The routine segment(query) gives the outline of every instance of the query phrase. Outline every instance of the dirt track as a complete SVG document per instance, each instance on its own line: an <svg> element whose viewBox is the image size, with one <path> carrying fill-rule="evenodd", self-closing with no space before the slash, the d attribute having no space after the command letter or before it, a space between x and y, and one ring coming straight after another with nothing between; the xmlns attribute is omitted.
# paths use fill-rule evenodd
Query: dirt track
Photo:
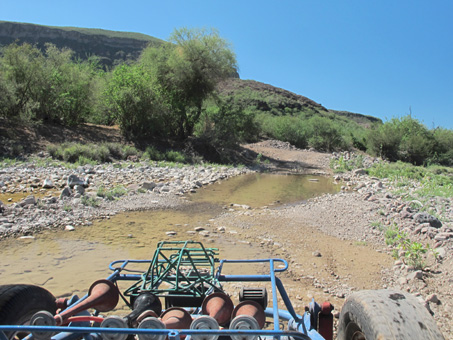
<svg viewBox="0 0 453 340"><path fill-rule="evenodd" d="M334 195L327 195L304 202L272 209L266 208L249 211L240 211L228 212L216 219L216 224L238 229L243 239L270 249L278 256L291 260L291 278L299 283L300 291L293 291L291 298L305 302L314 295L317 300L329 300L334 304L338 313L344 300L351 292L364 289L393 288L404 290L412 293L433 312L438 325L447 340L453 338L453 324L450 316L453 306L453 291L450 287L453 280L451 269L451 245L442 263L429 263L432 267L419 279L408 279L412 272L401 268L391 255L391 250L385 245L383 233L372 227L373 222L379 220L385 210L402 203L382 189L383 183L367 178L360 178L373 188L376 199L369 200L357 191L351 190ZM330 155L306 150L299 150L280 142L268 141L244 146L270 160L268 170L287 171L298 169L298 172L322 174L331 174L329 167ZM311 289L321 288L325 296L317 296Z"/></svg>

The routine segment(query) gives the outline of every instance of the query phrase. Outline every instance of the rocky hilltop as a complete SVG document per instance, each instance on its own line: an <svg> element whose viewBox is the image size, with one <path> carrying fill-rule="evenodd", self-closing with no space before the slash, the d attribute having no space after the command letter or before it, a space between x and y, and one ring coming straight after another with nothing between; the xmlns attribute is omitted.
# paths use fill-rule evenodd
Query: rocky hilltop
<svg viewBox="0 0 453 340"><path fill-rule="evenodd" d="M4 46L14 42L35 44L39 49L44 49L46 43L51 43L60 48L67 47L74 51L77 58L85 59L91 56L95 55L99 57L101 62L104 66L110 67L123 61L133 59L137 59L143 49L149 44L159 45L165 41L143 34L113 31L98 29L93 29L70 27L55 27L24 23L20 23L0 21L0 45Z"/></svg>

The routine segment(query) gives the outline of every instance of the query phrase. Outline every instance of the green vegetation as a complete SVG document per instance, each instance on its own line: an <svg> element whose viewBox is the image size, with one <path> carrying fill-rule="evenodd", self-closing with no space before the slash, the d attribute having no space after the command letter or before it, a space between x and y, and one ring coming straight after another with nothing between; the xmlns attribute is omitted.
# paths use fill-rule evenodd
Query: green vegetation
<svg viewBox="0 0 453 340"><path fill-rule="evenodd" d="M241 143L258 141L262 138L270 138L288 142L300 148L312 147L325 152L356 149L393 161L402 161L417 165L453 165L453 131L441 128L429 129L411 116L393 119L383 124L375 118L346 112L329 110L305 97L261 83L230 78L237 73L237 62L230 45L214 30L183 28L175 31L170 38L171 44L152 44L143 50L138 60L120 64L109 70L102 69L96 56L83 61L76 58L73 51L47 44L44 50L29 44L11 44L0 49L0 119L14 120L26 124L45 124L49 122L73 127L85 122L109 125L117 124L125 138L144 150L157 140L184 143L190 137L195 136L208 145L212 154L222 154ZM131 146L126 151L116 146L103 145L99 147L74 145L66 145L64 149L50 148L52 157L81 165L97 163L141 154ZM187 161L181 154L168 151L163 155L147 150L147 158L158 161L182 162ZM346 171L356 165L341 160L335 165L337 171ZM24 151L12 145L10 155L19 155ZM90 30L90 34L108 34L102 30L96 31Z"/></svg>
<svg viewBox="0 0 453 340"><path fill-rule="evenodd" d="M111 201L123 196L127 193L127 191L124 187L120 186L116 186L109 190L107 190L104 186L100 186L97 191L97 196L105 199Z"/></svg>
<svg viewBox="0 0 453 340"><path fill-rule="evenodd" d="M402 192L406 192L405 187L416 188L416 190L411 190L412 199L420 201L422 205L423 201L432 197L453 197L453 168L449 167L433 166L426 167L416 166L401 162L394 163L377 163L367 170L369 175L381 178L389 178Z"/></svg>
<svg viewBox="0 0 453 340"><path fill-rule="evenodd" d="M85 195L81 197L81 201L83 205L88 206L94 207L98 207L100 204L99 200L94 197L86 195Z"/></svg>
<svg viewBox="0 0 453 340"><path fill-rule="evenodd" d="M71 163L78 163L78 165L95 164L107 162L113 159L122 160L126 160L129 156L138 155L139 151L135 148L127 145L123 145L118 143L92 144L68 143L64 143L59 145L51 145L46 148L52 158Z"/></svg>
<svg viewBox="0 0 453 340"><path fill-rule="evenodd" d="M368 149L371 153L389 160L394 161L400 160L406 162L417 165L427 165L436 163L448 166L453 166L453 131L440 128L430 130L424 125L410 116L406 116L400 119L395 118L381 125L375 127L369 132L368 139L369 146Z"/></svg>
<svg viewBox="0 0 453 340"><path fill-rule="evenodd" d="M358 157L352 157L349 159L345 159L343 155L338 158L339 159L331 158L330 163L330 168L334 170L335 173L341 173L353 170L354 169L363 168L364 164L363 163L363 156L361 155L356 156Z"/></svg>
<svg viewBox="0 0 453 340"><path fill-rule="evenodd" d="M429 243L425 246L418 242L411 241L407 234L404 232L400 231L396 225L392 227L387 228L384 235L386 244L390 245L395 247L393 254L395 258L398 258L400 253L404 263L417 269L424 269L426 266L425 254L427 254L430 250L436 258L437 255L436 252L430 248Z"/></svg>
<svg viewBox="0 0 453 340"><path fill-rule="evenodd" d="M63 205L63 210L67 212L71 212L73 209L70 205L66 204Z"/></svg>
<svg viewBox="0 0 453 340"><path fill-rule="evenodd" d="M153 161L159 161L157 162L163 161L181 163L185 163L187 162L187 158L180 152L172 150L170 150L163 152L159 151L156 147L152 146L148 146L150 147L147 147L143 155L143 157Z"/></svg>

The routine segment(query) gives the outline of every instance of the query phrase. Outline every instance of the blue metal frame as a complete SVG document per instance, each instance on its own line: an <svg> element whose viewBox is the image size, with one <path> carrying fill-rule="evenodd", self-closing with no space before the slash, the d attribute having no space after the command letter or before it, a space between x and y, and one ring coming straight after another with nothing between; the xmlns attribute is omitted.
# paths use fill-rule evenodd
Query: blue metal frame
<svg viewBox="0 0 453 340"><path fill-rule="evenodd" d="M240 260L221 260L215 278L220 282L270 282L272 287L272 307L265 310L266 317L273 317L273 330L232 330L228 329L216 330L178 330L172 329L162 330L127 328L113 328L61 326L57 327L33 326L0 326L0 340L8 340L2 331L30 331L34 330L54 332L59 332L51 339L60 340L71 340L83 336L85 340L101 340L100 333L145 334L166 334L170 340L180 340L180 336L189 336L185 339L190 340L190 334L215 334L227 336L236 334L249 335L258 335L264 338L273 339L289 337L304 340L308 339L317 340L325 339L312 327L310 319L310 313L306 311L302 317L296 313L280 279L276 277L276 273L283 272L288 269L288 263L284 259L274 258L272 259ZM110 263L109 268L113 272L106 278L112 282L121 281L135 281L143 278L143 273L135 274L126 267L130 264L148 263L152 260L118 260ZM261 275L222 275L223 266L227 263L269 263L269 274ZM279 320L288 321L288 331L280 330ZM278 308L277 292L279 293L287 310ZM87 294L68 308L88 298ZM283 268L275 268L277 263L283 264ZM199 315L191 315L195 318Z"/></svg>

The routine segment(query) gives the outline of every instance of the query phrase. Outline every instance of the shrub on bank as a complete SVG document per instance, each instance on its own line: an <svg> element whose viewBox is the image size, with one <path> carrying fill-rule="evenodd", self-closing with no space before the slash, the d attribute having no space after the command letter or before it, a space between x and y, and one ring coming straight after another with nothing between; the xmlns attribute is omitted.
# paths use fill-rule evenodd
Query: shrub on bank
<svg viewBox="0 0 453 340"><path fill-rule="evenodd" d="M70 163L74 163L78 162L82 165L88 164L108 162L115 159L120 160L124 160L128 158L128 156L135 155L139 155L139 151L135 148L127 145L123 145L119 143L94 144L64 143L60 145L51 145L47 147L47 150L51 156L53 158L65 161Z"/></svg>

